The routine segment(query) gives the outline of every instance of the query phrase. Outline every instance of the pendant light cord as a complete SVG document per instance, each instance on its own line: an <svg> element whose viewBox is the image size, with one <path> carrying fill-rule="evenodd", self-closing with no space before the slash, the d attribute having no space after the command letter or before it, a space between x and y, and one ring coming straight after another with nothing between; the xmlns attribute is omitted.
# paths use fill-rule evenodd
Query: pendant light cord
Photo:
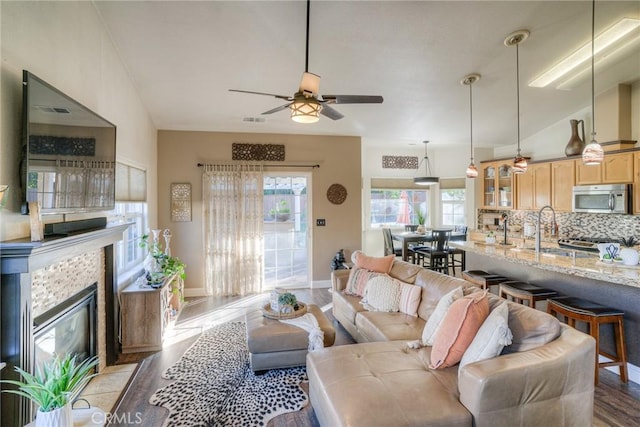
<svg viewBox="0 0 640 427"><path fill-rule="evenodd" d="M517 94L517 156L519 157L521 156L520 141L520 105L519 82L519 41L516 45L516 72Z"/></svg>
<svg viewBox="0 0 640 427"><path fill-rule="evenodd" d="M470 96L469 97L470 101L469 106L470 104L470 156L471 162L472 164L474 159L473 152L473 119L472 98L472 86L473 82L470 82L469 85Z"/></svg>
<svg viewBox="0 0 640 427"><path fill-rule="evenodd" d="M307 0L306 24L306 43L305 64L305 72L308 72L309 52L309 36L310 14L310 0Z"/></svg>
<svg viewBox="0 0 640 427"><path fill-rule="evenodd" d="M596 141L595 120L595 89L594 78L595 50L594 46L595 30L595 0L592 0L592 32L591 55L591 81L592 103L592 142Z"/></svg>

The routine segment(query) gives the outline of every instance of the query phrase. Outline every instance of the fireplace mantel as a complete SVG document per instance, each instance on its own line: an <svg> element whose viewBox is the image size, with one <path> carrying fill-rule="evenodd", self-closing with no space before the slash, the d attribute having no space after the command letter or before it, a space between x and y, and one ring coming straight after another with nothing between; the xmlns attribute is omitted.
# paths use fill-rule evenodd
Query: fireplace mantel
<svg viewBox="0 0 640 427"><path fill-rule="evenodd" d="M1 371L2 379L17 379L14 367L19 367L28 372L32 372L34 358L32 296L32 273L63 260L85 254L98 249L103 249L105 262L104 275L106 324L106 364L110 365L116 362L118 349L117 332L118 322L117 287L115 269L114 244L121 239L129 224L123 224L61 236L50 236L39 242L32 242L27 239L22 239L0 242L0 271L1 275L0 288L0 360L7 363L7 367ZM23 398L14 395L4 394L2 401L2 426L21 426L31 421L31 405Z"/></svg>

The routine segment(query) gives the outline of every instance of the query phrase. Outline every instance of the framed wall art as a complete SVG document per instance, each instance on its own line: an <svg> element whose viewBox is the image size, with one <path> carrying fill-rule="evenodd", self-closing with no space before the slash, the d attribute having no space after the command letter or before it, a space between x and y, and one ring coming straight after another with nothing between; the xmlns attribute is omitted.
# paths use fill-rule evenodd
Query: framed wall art
<svg viewBox="0 0 640 427"><path fill-rule="evenodd" d="M170 187L171 197L171 222L188 222L192 221L191 202L191 183L172 183Z"/></svg>

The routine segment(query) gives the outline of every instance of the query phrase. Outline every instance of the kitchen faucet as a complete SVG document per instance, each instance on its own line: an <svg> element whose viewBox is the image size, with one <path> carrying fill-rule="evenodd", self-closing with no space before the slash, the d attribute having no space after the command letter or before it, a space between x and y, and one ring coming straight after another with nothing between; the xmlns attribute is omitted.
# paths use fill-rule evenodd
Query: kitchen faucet
<svg viewBox="0 0 640 427"><path fill-rule="evenodd" d="M549 208L552 212L553 216L551 230L555 230L556 224L556 219L555 210L549 205L544 205L538 212L536 228L536 235L535 250L536 256L539 255L541 243L541 215L544 209Z"/></svg>
<svg viewBox="0 0 640 427"><path fill-rule="evenodd" d="M504 244L506 247L507 243L507 227L508 217L507 213L502 213L501 218L502 222L503 220L504 238Z"/></svg>

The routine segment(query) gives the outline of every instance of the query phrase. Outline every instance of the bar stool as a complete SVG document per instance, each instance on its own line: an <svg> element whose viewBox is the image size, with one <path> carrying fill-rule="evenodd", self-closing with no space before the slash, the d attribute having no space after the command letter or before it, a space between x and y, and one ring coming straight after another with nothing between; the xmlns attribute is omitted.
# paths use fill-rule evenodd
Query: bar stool
<svg viewBox="0 0 640 427"><path fill-rule="evenodd" d="M489 273L485 271L481 270L463 270L462 273L462 278L481 287L484 290L489 289L489 287L493 285L497 285L503 282L510 281L512 280L504 276Z"/></svg>
<svg viewBox="0 0 640 427"><path fill-rule="evenodd" d="M587 323L590 335L595 339L596 343L595 384L598 385L600 367L615 366L619 366L620 378L623 383L627 383L628 380L626 360L626 350L624 338L624 325L623 320L624 312L583 299L572 297L559 297L548 299L547 312L553 315L560 314L564 316L568 325L575 328L575 321L582 321ZM600 350L600 324L612 323L614 327L614 336L617 354L615 356ZM611 359L611 362L599 362L599 353Z"/></svg>
<svg viewBox="0 0 640 427"><path fill-rule="evenodd" d="M524 301L528 301L528 307L535 308L536 302L541 300L545 300L551 297L559 296L557 292L552 290L540 287L527 282L517 281L507 281L499 284L499 296L506 299L510 298L515 302L524 305Z"/></svg>

